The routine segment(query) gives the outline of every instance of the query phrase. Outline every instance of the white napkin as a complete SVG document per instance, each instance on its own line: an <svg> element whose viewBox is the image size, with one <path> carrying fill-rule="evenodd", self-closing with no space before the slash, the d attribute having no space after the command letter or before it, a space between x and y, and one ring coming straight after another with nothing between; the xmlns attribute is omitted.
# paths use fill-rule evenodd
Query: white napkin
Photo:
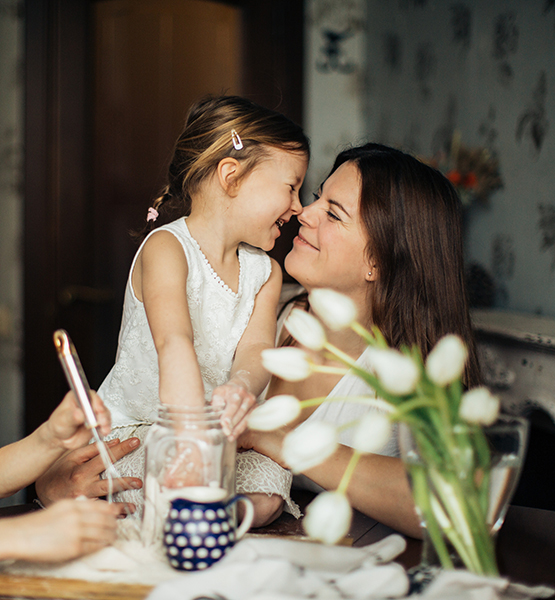
<svg viewBox="0 0 555 600"><path fill-rule="evenodd" d="M401 536L393 535L373 545L361 548L329 547L313 543L271 538L258 538L244 539L229 552L224 559L208 570L187 574L159 585L149 596L147 600L191 600L204 596L222 597L228 600L271 600L299 598L317 598L333 600L346 598L355 600L404 597L408 591L409 584L407 575L400 565L388 562L404 550L406 543Z"/></svg>
<svg viewBox="0 0 555 600"><path fill-rule="evenodd" d="M528 600L534 598L550 598L555 594L555 590L545 586L539 586L531 587L511 582L505 578L486 577L477 575L465 570L445 570L439 572L436 578L422 593L411 597L417 600L521 600Z"/></svg>

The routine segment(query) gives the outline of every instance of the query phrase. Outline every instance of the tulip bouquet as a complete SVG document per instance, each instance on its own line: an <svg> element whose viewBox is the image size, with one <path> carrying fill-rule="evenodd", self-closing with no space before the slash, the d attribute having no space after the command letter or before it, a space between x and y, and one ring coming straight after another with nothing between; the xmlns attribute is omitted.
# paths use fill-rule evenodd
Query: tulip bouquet
<svg viewBox="0 0 555 600"><path fill-rule="evenodd" d="M377 327L370 332L356 321L356 308L350 299L331 290L317 289L310 293L310 307L319 318L294 307L285 323L287 330L307 350L322 352L343 366L338 367L321 364L300 348L282 348L263 351L263 364L274 375L290 381L302 380L314 372L352 373L361 378L375 391L375 396L339 398L317 398L301 401L290 395L274 396L252 412L248 425L253 430L269 431L286 425L298 417L302 408L336 400L364 403L374 408L353 424L353 454L336 491L320 493L309 506L303 524L309 536L327 543L337 543L348 532L352 511L345 492L361 454L379 452L387 441L395 423L409 432L416 451L404 456L416 506L426 533L443 567L453 568L453 549L468 569L480 574L497 575L494 547L488 517L490 482L490 455L483 428L497 420L500 400L481 387L464 392L461 380L468 354L464 343L456 335L448 335L440 340L424 362L418 348L391 349ZM330 422L309 422L287 434L282 445L282 457L292 471L299 473L322 462L334 453L338 445L338 431ZM332 330L350 327L365 340L371 368L366 369L328 341L322 323Z"/></svg>

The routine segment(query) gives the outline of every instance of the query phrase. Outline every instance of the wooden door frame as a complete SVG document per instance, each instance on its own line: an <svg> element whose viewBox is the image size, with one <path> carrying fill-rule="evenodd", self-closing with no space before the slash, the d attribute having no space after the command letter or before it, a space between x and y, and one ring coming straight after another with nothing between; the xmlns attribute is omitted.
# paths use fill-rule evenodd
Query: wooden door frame
<svg viewBox="0 0 555 600"><path fill-rule="evenodd" d="M85 228L90 215L92 138L91 119L91 93L92 77L90 32L93 0L25 0L25 7L25 108L24 225L24 322L23 365L25 408L25 432L29 433L47 418L67 388L53 348L52 334L62 320L58 294L63 284L70 282L94 287L93 257L87 256L86 247L89 240L78 234L64 242L64 248L56 247L56 232L61 222L74 222ZM303 118L303 0L238 0L227 3L242 7L244 18L244 94L255 101L282 112L301 125ZM74 320L87 330L78 306L64 310L64 323ZM72 199L60 211L60 198Z"/></svg>

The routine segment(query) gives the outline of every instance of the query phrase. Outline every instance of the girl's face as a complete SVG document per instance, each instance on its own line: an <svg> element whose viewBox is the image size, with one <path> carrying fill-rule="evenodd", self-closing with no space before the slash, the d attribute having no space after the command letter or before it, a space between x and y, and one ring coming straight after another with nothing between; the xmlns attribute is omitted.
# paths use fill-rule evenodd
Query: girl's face
<svg viewBox="0 0 555 600"><path fill-rule="evenodd" d="M348 162L341 165L324 183L319 195L314 202L304 209L303 213L298 217L301 225L292 250L285 259L285 267L288 273L307 289L320 288L330 288L350 296L366 293L370 268L366 255L367 235L359 214L359 201L361 189L359 171L355 164Z"/></svg>
<svg viewBox="0 0 555 600"><path fill-rule="evenodd" d="M304 179L308 164L307 155L297 152L291 152L274 148L267 148L267 155L240 183L235 205L241 212L241 226L244 233L242 241L266 251L271 250L280 234L281 226L293 216L302 213L302 208L299 197L299 191Z"/></svg>

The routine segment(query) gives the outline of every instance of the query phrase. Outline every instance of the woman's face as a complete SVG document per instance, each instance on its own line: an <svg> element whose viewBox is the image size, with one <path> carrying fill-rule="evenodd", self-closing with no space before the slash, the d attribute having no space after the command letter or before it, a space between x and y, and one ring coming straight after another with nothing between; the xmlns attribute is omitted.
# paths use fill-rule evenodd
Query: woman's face
<svg viewBox="0 0 555 600"><path fill-rule="evenodd" d="M367 236L359 215L360 181L358 168L354 163L348 162L341 165L324 183L319 195L313 203L306 207L298 218L301 225L292 250L285 259L286 271L308 290L322 287L331 288L350 296L366 293L368 284L370 267L366 255Z"/></svg>

